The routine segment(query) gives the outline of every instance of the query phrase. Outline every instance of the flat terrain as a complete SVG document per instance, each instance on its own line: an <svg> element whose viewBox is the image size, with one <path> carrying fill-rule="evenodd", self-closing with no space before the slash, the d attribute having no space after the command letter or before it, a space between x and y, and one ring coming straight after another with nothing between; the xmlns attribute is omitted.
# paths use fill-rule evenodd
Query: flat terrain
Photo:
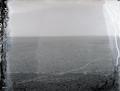
<svg viewBox="0 0 120 91"><path fill-rule="evenodd" d="M115 49L113 45L110 41L108 37L103 36L95 37L85 36L83 37L37 37L35 38L31 37L13 38L12 44L9 56L10 59L8 63L9 73L11 73L9 77L11 81L10 86L12 90L17 91L117 91L115 86L114 88L115 78L113 74L113 70L114 66L113 65L115 58Z"/></svg>
<svg viewBox="0 0 120 91"><path fill-rule="evenodd" d="M15 91L117 91L115 87L114 86L114 79L113 75L106 75L98 73L90 74L82 74L78 73L80 74L71 73L62 75L58 75L42 74L25 74L20 73L16 74L11 74L12 82L13 82L12 86L13 85L11 89Z"/></svg>

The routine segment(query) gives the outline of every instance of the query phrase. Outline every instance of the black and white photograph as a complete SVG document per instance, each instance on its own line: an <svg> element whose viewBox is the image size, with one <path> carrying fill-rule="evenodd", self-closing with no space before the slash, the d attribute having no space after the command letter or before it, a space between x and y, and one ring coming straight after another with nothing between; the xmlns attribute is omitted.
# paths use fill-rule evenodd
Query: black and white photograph
<svg viewBox="0 0 120 91"><path fill-rule="evenodd" d="M119 74L120 64L120 0L0 0L0 62L0 91L120 91L120 72Z"/></svg>

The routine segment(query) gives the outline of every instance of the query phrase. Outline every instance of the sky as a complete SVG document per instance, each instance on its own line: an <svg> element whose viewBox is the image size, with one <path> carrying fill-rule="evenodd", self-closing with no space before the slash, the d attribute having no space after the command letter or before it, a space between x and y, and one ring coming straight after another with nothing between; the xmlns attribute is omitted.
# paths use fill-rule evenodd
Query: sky
<svg viewBox="0 0 120 91"><path fill-rule="evenodd" d="M37 0L33 2L34 1L27 2L29 1L14 1L14 0L9 3L9 15L10 19L9 20L9 24L10 36L21 36L19 37L26 36L30 37L37 36L103 36L107 35L107 31L106 27L105 20L103 12L103 3L100 2L100 0L94 0L87 2L87 3L82 0L80 1L82 2L43 2L37 1Z"/></svg>

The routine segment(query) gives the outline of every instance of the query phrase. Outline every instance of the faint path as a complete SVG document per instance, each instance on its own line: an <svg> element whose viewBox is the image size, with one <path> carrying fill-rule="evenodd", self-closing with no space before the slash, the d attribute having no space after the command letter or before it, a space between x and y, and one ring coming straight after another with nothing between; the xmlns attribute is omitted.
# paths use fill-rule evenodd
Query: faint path
<svg viewBox="0 0 120 91"><path fill-rule="evenodd" d="M64 72L57 73L57 75L62 75L67 73L74 72L80 70L82 70L89 66L91 64L98 61L99 60L95 60L91 62L89 62L81 67L76 69L74 69ZM101 59L102 61L102 58Z"/></svg>

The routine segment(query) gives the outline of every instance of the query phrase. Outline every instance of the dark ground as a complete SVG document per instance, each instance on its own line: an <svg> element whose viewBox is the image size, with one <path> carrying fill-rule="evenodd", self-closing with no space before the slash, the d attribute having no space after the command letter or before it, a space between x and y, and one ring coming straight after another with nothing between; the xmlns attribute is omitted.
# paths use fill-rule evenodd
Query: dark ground
<svg viewBox="0 0 120 91"><path fill-rule="evenodd" d="M59 75L45 74L25 73L27 74L23 73L15 73L10 75L11 77L12 83L13 81L12 87L10 91L41 91L117 91L115 85L115 81L114 76L110 74L110 75L105 74L107 75L105 75L100 73L89 74L91 73L86 74L78 73L71 73Z"/></svg>

